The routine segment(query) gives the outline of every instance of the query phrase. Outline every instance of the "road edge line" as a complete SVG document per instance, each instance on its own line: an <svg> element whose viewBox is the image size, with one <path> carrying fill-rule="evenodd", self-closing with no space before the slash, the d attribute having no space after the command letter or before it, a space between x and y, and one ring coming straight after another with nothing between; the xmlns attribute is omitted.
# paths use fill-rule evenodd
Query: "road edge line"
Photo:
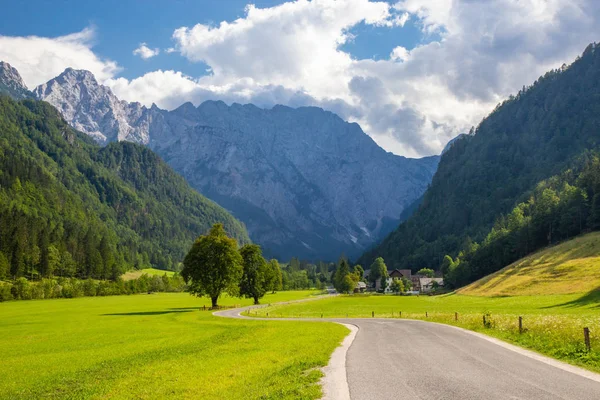
<svg viewBox="0 0 600 400"><path fill-rule="evenodd" d="M340 345L333 352L330 357L328 365L321 369L324 375L320 381L323 392L322 400L350 400L350 393L347 375L346 363L348 350L354 341L359 330L358 326L351 324L338 322L334 322L350 329L350 333L346 336Z"/></svg>

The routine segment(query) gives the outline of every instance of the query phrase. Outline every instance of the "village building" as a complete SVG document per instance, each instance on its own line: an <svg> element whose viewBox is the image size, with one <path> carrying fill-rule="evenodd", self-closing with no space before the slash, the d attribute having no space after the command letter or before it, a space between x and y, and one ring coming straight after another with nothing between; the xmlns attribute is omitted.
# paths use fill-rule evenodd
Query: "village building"
<svg viewBox="0 0 600 400"><path fill-rule="evenodd" d="M413 275L411 269L395 269L393 270L388 270L388 278L385 293L392 293L391 289L390 289L393 279L400 279L405 278L411 281L412 284L411 293L427 293L432 292L435 288L444 286L443 278L440 277L436 278L430 278L419 275ZM379 278L375 283L375 284L365 288L365 291L377 291L381 290L381 282ZM368 278L369 270L365 270L365 278Z"/></svg>

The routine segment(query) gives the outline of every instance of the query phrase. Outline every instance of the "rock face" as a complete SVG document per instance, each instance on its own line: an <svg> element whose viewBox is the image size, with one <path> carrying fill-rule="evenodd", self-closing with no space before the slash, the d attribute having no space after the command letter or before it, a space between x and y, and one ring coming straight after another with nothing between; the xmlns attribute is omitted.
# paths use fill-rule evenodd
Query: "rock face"
<svg viewBox="0 0 600 400"><path fill-rule="evenodd" d="M172 112L118 100L107 87L98 84L90 72L67 69L63 74L35 90L36 97L54 105L75 128L89 134L102 143L118 140L126 140L145 144L158 153L196 189L229 210L247 226L251 239L264 247L267 255L287 259L293 256L309 259L335 260L343 253L354 257L381 239L396 227L401 212L425 191L436 169L439 158L407 159L384 151L356 124L347 123L334 114L315 107L292 109L281 105L265 110L252 105L227 104L217 101L208 101L197 107L187 102Z"/></svg>
<svg viewBox="0 0 600 400"><path fill-rule="evenodd" d="M149 142L147 121L148 115L148 109L139 103L129 103L118 99L107 86L99 85L92 73L87 71L68 68L62 74L46 83L37 87L34 91L34 97L49 102L57 108L63 116L75 129L87 133L100 143L105 144L112 141L123 140L145 144Z"/></svg>
<svg viewBox="0 0 600 400"><path fill-rule="evenodd" d="M16 69L6 62L0 61L0 94L6 94L17 100L24 99L32 96L31 92L30 92Z"/></svg>

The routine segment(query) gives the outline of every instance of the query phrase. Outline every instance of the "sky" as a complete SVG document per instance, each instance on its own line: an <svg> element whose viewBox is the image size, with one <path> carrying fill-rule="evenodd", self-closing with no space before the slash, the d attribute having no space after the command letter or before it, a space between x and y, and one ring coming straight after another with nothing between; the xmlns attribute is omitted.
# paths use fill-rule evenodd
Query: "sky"
<svg viewBox="0 0 600 400"><path fill-rule="evenodd" d="M3 11L0 26L0 58L17 68L30 89L60 74L67 67L89 70L121 99L172 110L188 100L197 105L208 99L270 107L278 103L290 106L317 106L335 112L348 121L356 122L384 149L403 156L416 157L438 154L449 140L477 125L499 102L533 82L546 71L573 62L589 43L600 40L600 2L596 0L317 0L225 0L115 1L31 0L24 2L0 0Z"/></svg>

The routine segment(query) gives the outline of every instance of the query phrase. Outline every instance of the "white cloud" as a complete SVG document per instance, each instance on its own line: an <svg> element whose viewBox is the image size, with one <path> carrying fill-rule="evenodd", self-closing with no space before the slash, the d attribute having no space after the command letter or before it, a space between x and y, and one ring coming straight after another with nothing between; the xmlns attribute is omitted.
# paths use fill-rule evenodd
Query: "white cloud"
<svg viewBox="0 0 600 400"><path fill-rule="evenodd" d="M146 60L153 57L158 55L160 53L160 49L158 48L152 49L148 47L146 43L141 43L138 48L137 48L133 51L133 55L139 55L142 59ZM170 52L169 49L167 49L167 52Z"/></svg>
<svg viewBox="0 0 600 400"><path fill-rule="evenodd" d="M600 3L595 0L402 0L392 5L388 2L361 0L299 0L268 8L248 6L245 17L213 26L201 24L177 29L172 35L176 46L164 52L177 52L198 65L198 79L173 71L155 71L133 80L115 78L116 64L101 60L92 53L89 39L66 40L81 47L81 54L69 58L79 62L73 67L90 69L124 99L173 108L186 101L196 104L207 99L219 99L229 102L253 102L261 106L271 106L278 103L294 106L313 104L322 106L349 120L359 122L365 131L386 149L409 157L438 153L449 139L477 124L498 102L532 82L546 71L572 61L588 44L600 37ZM413 48L395 47L387 60L354 59L340 47L352 39L349 30L360 23L378 27L402 26L408 22L417 24L423 32L423 43ZM8 53L28 69L30 78L41 71L42 54L33 45L34 57L26 60L25 52L14 50ZM64 46L65 38L48 39L34 38L33 43L42 48L47 43ZM0 56L6 48L0 37ZM44 81L57 73L45 72ZM56 56L56 64L68 66Z"/></svg>
<svg viewBox="0 0 600 400"><path fill-rule="evenodd" d="M390 59L397 61L406 61L409 57L410 53L406 48L401 46L396 46L392 51L390 55Z"/></svg>
<svg viewBox="0 0 600 400"><path fill-rule="evenodd" d="M328 97L333 93L344 92L351 77L347 74L352 63L351 56L337 48L349 39L348 29L363 21L369 25L384 26L402 22L395 20L387 3L364 0L316 0L312 1L300 0L269 8L260 9L252 5L247 6L245 17L231 22L222 22L217 26L198 24L192 27L183 27L176 30L173 36L182 55L195 62L203 61L212 68L215 82L220 83L247 77L259 84L275 84L294 89L302 89L317 97Z"/></svg>
<svg viewBox="0 0 600 400"><path fill-rule="evenodd" d="M94 28L87 28L82 31L61 37L50 38L33 36L22 37L0 36L0 59L9 63L17 69L30 89L43 83L63 72L67 67L90 70L101 81L113 77L120 69L115 61L105 60L97 56L92 50L95 33Z"/></svg>

